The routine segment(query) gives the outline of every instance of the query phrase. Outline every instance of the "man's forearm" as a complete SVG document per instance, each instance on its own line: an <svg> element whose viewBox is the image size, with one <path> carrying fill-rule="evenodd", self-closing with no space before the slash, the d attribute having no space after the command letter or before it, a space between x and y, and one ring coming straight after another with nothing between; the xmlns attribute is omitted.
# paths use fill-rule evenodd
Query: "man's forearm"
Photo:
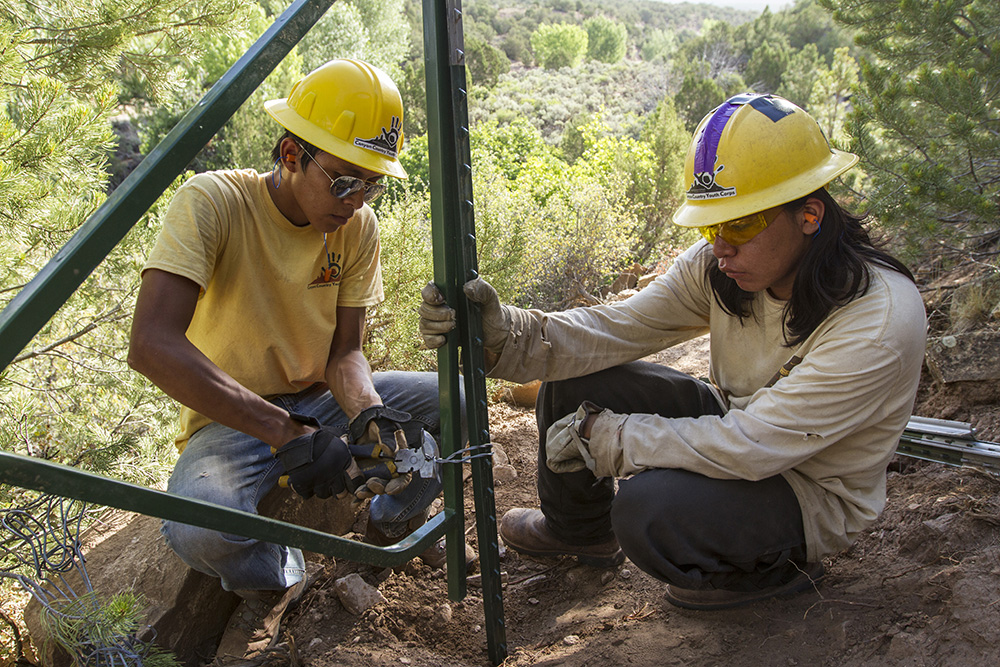
<svg viewBox="0 0 1000 667"><path fill-rule="evenodd" d="M349 419L352 419L365 409L374 405L383 404L381 399L374 387L370 365L359 350L331 360L327 370L327 380L331 393Z"/></svg>

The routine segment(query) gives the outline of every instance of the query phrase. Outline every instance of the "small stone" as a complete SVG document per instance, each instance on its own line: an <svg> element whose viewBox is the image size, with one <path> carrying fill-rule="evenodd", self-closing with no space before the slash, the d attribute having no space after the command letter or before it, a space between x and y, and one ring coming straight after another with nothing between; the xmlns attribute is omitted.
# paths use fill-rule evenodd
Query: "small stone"
<svg viewBox="0 0 1000 667"><path fill-rule="evenodd" d="M405 665L411 664L411 660L410 659L405 657L400 657L399 660L401 664L407 664Z"/></svg>
<svg viewBox="0 0 1000 667"><path fill-rule="evenodd" d="M616 574L612 571L605 571L601 577L601 584L606 585L610 583L614 578Z"/></svg>
<svg viewBox="0 0 1000 667"><path fill-rule="evenodd" d="M632 576L632 572L628 569L622 569L619 575L622 579L628 579Z"/></svg>
<svg viewBox="0 0 1000 667"><path fill-rule="evenodd" d="M467 585L476 588L481 588L483 584L482 581L482 574L475 574L467 577ZM504 571L501 571L500 576L501 585L507 584L508 579L508 573Z"/></svg>
<svg viewBox="0 0 1000 667"><path fill-rule="evenodd" d="M534 605L535 605L539 604L539 600L533 597L528 599L529 604Z"/></svg>
<svg viewBox="0 0 1000 667"><path fill-rule="evenodd" d="M445 603L437 608L434 612L433 617L435 624L447 624L452 620L453 614L452 608L449 604Z"/></svg>
<svg viewBox="0 0 1000 667"><path fill-rule="evenodd" d="M517 478L518 474L515 468L508 464L503 464L501 465L496 465L493 469L494 481L498 483L507 483L511 482Z"/></svg>
<svg viewBox="0 0 1000 667"><path fill-rule="evenodd" d="M387 600L380 591L363 580L360 575L353 573L334 581L334 589L346 610L353 615L359 615L379 603Z"/></svg>
<svg viewBox="0 0 1000 667"><path fill-rule="evenodd" d="M322 644L324 640L318 637L316 637L311 640L307 646L307 649L312 649Z"/></svg>
<svg viewBox="0 0 1000 667"><path fill-rule="evenodd" d="M575 635L568 635L562 639L565 645L573 645L578 644L580 640L579 636Z"/></svg>
<svg viewBox="0 0 1000 667"><path fill-rule="evenodd" d="M496 444L492 444L492 451L494 466L503 465L507 465L510 463L509 458L503 448Z"/></svg>

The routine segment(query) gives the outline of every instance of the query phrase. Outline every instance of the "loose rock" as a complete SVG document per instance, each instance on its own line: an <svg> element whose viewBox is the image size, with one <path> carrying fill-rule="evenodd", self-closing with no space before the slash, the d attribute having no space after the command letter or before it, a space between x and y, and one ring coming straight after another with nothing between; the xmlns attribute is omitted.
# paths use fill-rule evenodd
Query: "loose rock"
<svg viewBox="0 0 1000 667"><path fill-rule="evenodd" d="M353 615L359 615L376 604L387 601L380 591L363 580L360 575L353 573L334 581L334 589L346 610Z"/></svg>

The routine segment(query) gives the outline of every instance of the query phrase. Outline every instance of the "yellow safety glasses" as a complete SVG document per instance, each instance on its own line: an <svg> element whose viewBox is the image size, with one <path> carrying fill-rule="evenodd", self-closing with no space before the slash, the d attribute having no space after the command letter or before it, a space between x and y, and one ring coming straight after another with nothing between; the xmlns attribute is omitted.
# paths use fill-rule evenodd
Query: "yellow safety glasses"
<svg viewBox="0 0 1000 667"><path fill-rule="evenodd" d="M782 210L781 206L725 222L698 228L703 237L710 243L714 244L716 236L721 236L729 245L738 246L748 242L766 228L769 224L775 220Z"/></svg>

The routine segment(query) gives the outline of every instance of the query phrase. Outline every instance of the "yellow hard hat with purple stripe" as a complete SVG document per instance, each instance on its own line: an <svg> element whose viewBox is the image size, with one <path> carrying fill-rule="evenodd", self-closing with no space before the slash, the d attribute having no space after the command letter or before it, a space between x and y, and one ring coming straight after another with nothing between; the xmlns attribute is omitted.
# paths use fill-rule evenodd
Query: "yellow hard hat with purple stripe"
<svg viewBox="0 0 1000 667"><path fill-rule="evenodd" d="M708 114L698 126L685 163L685 200L673 215L673 223L686 227L705 227L749 216L803 197L823 187L857 163L858 156L832 148L816 121L802 109L787 100L774 95L742 94L731 98Z"/></svg>

